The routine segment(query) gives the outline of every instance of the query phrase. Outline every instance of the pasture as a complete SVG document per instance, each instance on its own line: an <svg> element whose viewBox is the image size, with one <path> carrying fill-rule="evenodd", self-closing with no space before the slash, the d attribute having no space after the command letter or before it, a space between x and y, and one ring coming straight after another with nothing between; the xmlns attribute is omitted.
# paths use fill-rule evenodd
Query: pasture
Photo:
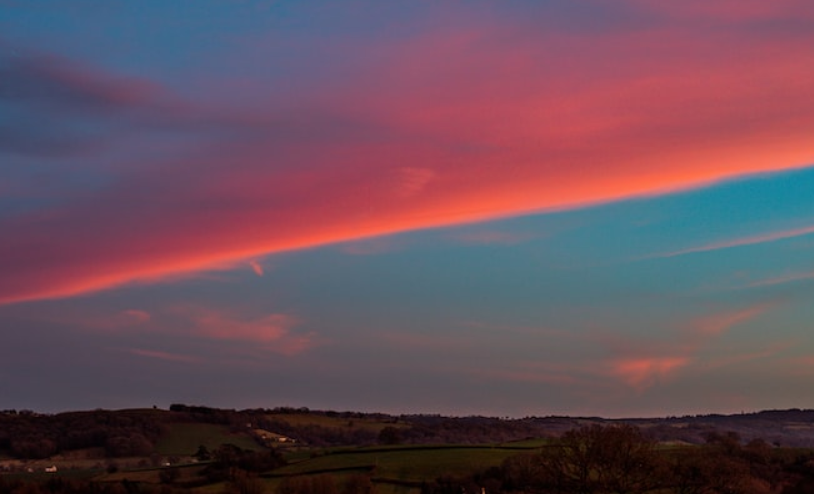
<svg viewBox="0 0 814 494"><path fill-rule="evenodd" d="M228 427L216 424L198 423L172 423L169 428L168 432L159 439L155 447L155 453L167 456L193 456L201 444L211 451L213 451L223 444L233 444L243 449L257 451L264 449L252 438L246 434L231 432Z"/></svg>

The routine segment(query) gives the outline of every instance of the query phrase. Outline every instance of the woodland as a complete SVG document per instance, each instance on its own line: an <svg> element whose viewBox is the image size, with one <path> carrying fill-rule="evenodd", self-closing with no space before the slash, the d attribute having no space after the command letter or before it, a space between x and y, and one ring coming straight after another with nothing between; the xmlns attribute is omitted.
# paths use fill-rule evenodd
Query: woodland
<svg viewBox="0 0 814 494"><path fill-rule="evenodd" d="M810 442L814 429L814 410L767 411L749 414L614 420L591 417L526 417L521 419L322 411L285 407L270 409L231 410L175 404L167 409L99 410L50 414L11 410L0 412L0 494L121 493L360 494L482 494L486 493L573 494L793 494L814 492L814 451Z"/></svg>

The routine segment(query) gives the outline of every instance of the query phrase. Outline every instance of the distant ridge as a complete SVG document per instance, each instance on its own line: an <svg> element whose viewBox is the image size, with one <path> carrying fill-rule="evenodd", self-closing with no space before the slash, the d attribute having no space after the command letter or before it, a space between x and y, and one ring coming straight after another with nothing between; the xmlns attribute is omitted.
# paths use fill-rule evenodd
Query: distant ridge
<svg viewBox="0 0 814 494"><path fill-rule="evenodd" d="M436 414L395 414L323 410L287 407L244 409L223 409L198 405L172 404L168 410L153 408L75 411L46 414L25 410L0 410L0 451L9 449L16 435L23 434L47 438L54 446L47 446L46 450L71 448L71 444L60 438L60 430L80 431L84 428L95 428L96 442L88 439L77 443L104 447L96 422L112 427L110 434L127 438L137 433L141 442L153 443L167 425L179 422L217 424L250 435L246 429L261 429L306 444L327 446L379 444L384 439L405 443L468 444L512 441L536 437L558 436L569 430L590 424L625 423L639 427L651 437L659 441L698 444L705 442L711 433L735 433L744 442L761 439L777 446L814 447L814 409L777 409L731 414L715 413L654 418L612 418L552 415L517 418L502 418L482 416L453 417ZM383 438L381 434L392 434L390 438Z"/></svg>

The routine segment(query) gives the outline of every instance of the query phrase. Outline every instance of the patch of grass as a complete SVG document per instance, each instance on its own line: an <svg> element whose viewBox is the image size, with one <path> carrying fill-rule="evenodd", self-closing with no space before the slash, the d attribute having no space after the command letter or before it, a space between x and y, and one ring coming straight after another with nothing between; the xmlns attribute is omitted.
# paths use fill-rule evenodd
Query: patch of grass
<svg viewBox="0 0 814 494"><path fill-rule="evenodd" d="M528 439L521 440L502 443L498 446L502 448L519 449L536 449L551 445L552 443L551 439L545 438L534 438Z"/></svg>
<svg viewBox="0 0 814 494"><path fill-rule="evenodd" d="M152 468L135 470L121 471L113 473L107 473L96 478L97 481L108 482L119 482L123 480L156 484L160 482L160 472L165 468ZM175 480L178 482L194 481L200 479L200 473L204 467L200 465L186 465L177 467L167 467L176 469L179 473L179 477Z"/></svg>
<svg viewBox="0 0 814 494"><path fill-rule="evenodd" d="M233 444L243 449L258 451L264 448L246 434L238 434L230 432L226 426L214 424L194 423L176 423L170 425L168 432L157 442L155 449L157 453L164 455L189 456L195 454L201 444L211 451L224 444Z"/></svg>
<svg viewBox="0 0 814 494"><path fill-rule="evenodd" d="M362 449L319 456L290 465L274 471L274 475L304 475L332 471L359 469L371 469L374 479L417 482L432 480L443 474L467 474L494 466L498 466L507 458L519 453L516 449L485 446L425 447L376 448Z"/></svg>

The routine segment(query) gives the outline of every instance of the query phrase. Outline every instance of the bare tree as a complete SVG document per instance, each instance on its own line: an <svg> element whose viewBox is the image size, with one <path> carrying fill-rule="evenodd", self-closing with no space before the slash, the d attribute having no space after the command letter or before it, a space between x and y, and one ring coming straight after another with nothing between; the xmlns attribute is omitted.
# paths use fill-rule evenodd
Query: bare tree
<svg viewBox="0 0 814 494"><path fill-rule="evenodd" d="M665 468L661 459L654 451L655 443L642 435L638 428L628 425L614 425L610 426L593 425L568 431L557 444L543 449L540 455L541 488L560 493L593 494L597 493L618 494L639 494L657 489L662 476L658 473Z"/></svg>

